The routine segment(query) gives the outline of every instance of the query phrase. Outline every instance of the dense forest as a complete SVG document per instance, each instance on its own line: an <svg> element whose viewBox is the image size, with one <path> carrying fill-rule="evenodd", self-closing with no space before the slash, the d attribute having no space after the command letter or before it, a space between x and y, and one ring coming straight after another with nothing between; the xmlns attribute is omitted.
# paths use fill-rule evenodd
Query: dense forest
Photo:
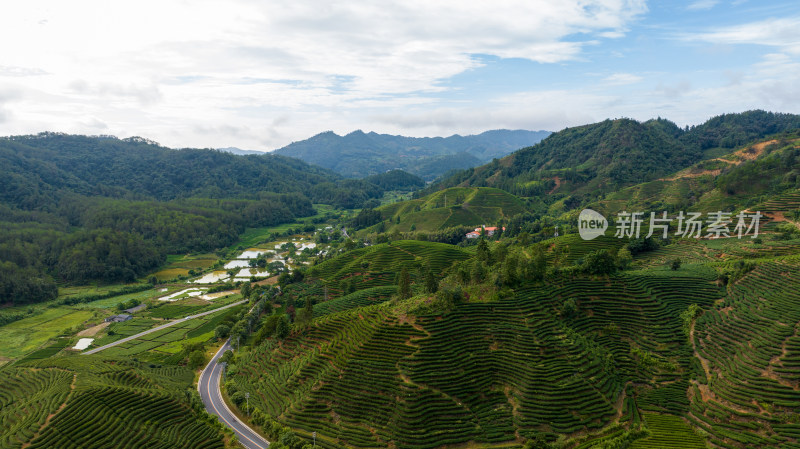
<svg viewBox="0 0 800 449"><path fill-rule="evenodd" d="M643 122L627 119L606 120L598 123L565 129L551 135L538 144L521 150L483 166L459 172L419 193L419 196L444 188L456 186L487 186L498 187L520 196L535 196L560 188L559 192L586 194L592 196L617 190L621 187L655 179L689 166L714 154L705 154L716 150L722 154L735 147L769 135L800 127L800 116L755 110L742 113L717 116L698 126L681 128L668 120L659 118Z"/></svg>
<svg viewBox="0 0 800 449"><path fill-rule="evenodd" d="M334 173L282 156L238 156L214 150L192 149L172 150L140 138L124 139L46 133L0 139L0 261L4 267L0 279L0 303L23 303L40 301L56 296L56 281L81 283L93 280L112 282L134 280L163 263L167 254L208 251L231 245L245 228L280 224L315 214L312 203L323 203L345 208L360 208L369 200L377 201L387 190L406 190L425 184L421 179L403 172L393 172L376 175L367 180L343 179Z"/></svg>

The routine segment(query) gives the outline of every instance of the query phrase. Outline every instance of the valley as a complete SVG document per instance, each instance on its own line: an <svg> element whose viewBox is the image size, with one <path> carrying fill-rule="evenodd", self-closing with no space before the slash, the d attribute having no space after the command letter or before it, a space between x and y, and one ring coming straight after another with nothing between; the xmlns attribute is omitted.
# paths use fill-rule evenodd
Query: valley
<svg viewBox="0 0 800 449"><path fill-rule="evenodd" d="M59 196L55 203L33 195L3 198L1 257L15 271L4 271L0 331L0 447L166 447L207 448L266 447L298 449L491 447L502 448L800 448L800 364L800 296L800 140L794 117L754 112L719 117L669 138L670 123L610 121L555 133L535 146L425 185L409 174L393 171L378 178L344 179L321 169L282 159L297 177L268 176L258 157L187 152L257 174L221 195L217 179L184 191L181 197L106 177L92 180L63 161L38 189ZM758 235L695 238L681 235L671 221L667 237L615 236L623 211L675 215L682 212L762 213ZM93 143L127 148L114 170L136 172L138 152L171 161L179 151L113 140ZM33 139L58 158L71 153L51 141L87 143L91 138L44 136L0 143L8 161ZM588 241L579 235L578 215L588 207L610 220L605 234ZM21 183L35 164L10 164ZM644 158L634 165L605 156L618 153ZM653 148L669 153L670 163L661 166ZM495 228L469 239L466 234L485 226ZM69 204L87 204L79 214L65 207ZM671 158L681 148L686 158Z"/></svg>

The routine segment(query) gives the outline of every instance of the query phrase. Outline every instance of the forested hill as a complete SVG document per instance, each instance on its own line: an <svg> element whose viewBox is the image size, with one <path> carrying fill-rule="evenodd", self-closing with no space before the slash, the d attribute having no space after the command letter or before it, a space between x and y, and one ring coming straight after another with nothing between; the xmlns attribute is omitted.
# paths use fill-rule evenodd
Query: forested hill
<svg viewBox="0 0 800 449"><path fill-rule="evenodd" d="M168 149L141 138L124 139L43 133L39 135L2 138L0 144L0 302L32 302L55 297L55 281L86 282L91 280L130 281L160 265L168 254L215 250L232 244L246 227L271 226L314 214L312 202L357 209L372 199L374 204L387 190L408 189L425 184L420 178L400 172L377 175L367 180L344 179L329 171L283 156L240 156L209 149Z"/></svg>
<svg viewBox="0 0 800 449"><path fill-rule="evenodd" d="M699 161L729 152L732 148L772 134L800 127L800 115L780 114L756 110L737 114L727 114L712 118L705 123L691 128L680 128L672 122L661 118L642 122L629 119L606 120L598 123L566 129L551 135L536 145L522 149L504 158L476 168L462 171L429 188L424 194L439 189L456 186L484 186L499 187L517 195L532 196L550 192L595 195L616 190L621 187L655 179L689 166Z"/></svg>
<svg viewBox="0 0 800 449"><path fill-rule="evenodd" d="M62 189L85 195L116 196L130 195L163 200L196 196L219 198L253 195L260 191L282 193L310 191L314 185L338 180L338 175L295 159L274 155L259 157L244 157L209 149L167 149L145 139L135 138L121 140L113 137L93 137L47 133L34 136L12 137L0 140L0 158L3 174L2 200L22 206L31 201L24 196L39 193L50 196Z"/></svg>
<svg viewBox="0 0 800 449"><path fill-rule="evenodd" d="M469 168L505 155L520 148L534 144L549 135L549 131L499 130L488 131L478 135L418 138L363 132L359 130L343 136L330 132L321 133L309 139L291 144L274 152L278 154L293 157L333 170L346 177L361 177L394 169L401 169L429 180L433 179L451 170Z"/></svg>

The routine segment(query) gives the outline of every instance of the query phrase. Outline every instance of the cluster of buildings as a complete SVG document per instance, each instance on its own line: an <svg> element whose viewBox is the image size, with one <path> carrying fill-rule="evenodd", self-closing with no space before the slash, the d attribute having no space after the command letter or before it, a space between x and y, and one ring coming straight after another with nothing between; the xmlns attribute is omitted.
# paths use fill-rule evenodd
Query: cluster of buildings
<svg viewBox="0 0 800 449"><path fill-rule="evenodd" d="M493 236L495 232L500 228L496 227L486 227L484 224L480 227L475 228L475 230L466 234L466 238L470 239L479 238L484 231L486 236ZM502 231L505 231L506 227L502 227Z"/></svg>

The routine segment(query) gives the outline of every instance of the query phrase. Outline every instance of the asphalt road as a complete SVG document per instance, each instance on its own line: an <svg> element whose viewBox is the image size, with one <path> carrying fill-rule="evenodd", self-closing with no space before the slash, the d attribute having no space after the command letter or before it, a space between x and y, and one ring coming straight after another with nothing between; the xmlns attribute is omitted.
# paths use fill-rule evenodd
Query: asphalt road
<svg viewBox="0 0 800 449"><path fill-rule="evenodd" d="M225 363L218 363L218 360L226 350L230 349L230 340L228 340L219 350L201 373L198 384L198 390L207 411L219 417L218 419L234 431L240 443L247 449L267 449L270 443L237 418L229 409L222 398L220 390L220 384L223 371L225 367Z"/></svg>
<svg viewBox="0 0 800 449"><path fill-rule="evenodd" d="M205 312L188 316L182 319L175 320L170 322L131 336L122 339L106 345L98 347L82 353L82 355L86 355L93 354L128 341L130 341L143 336L177 324L187 320L204 316L232 307L248 302L246 299L238 302L233 303Z"/></svg>

